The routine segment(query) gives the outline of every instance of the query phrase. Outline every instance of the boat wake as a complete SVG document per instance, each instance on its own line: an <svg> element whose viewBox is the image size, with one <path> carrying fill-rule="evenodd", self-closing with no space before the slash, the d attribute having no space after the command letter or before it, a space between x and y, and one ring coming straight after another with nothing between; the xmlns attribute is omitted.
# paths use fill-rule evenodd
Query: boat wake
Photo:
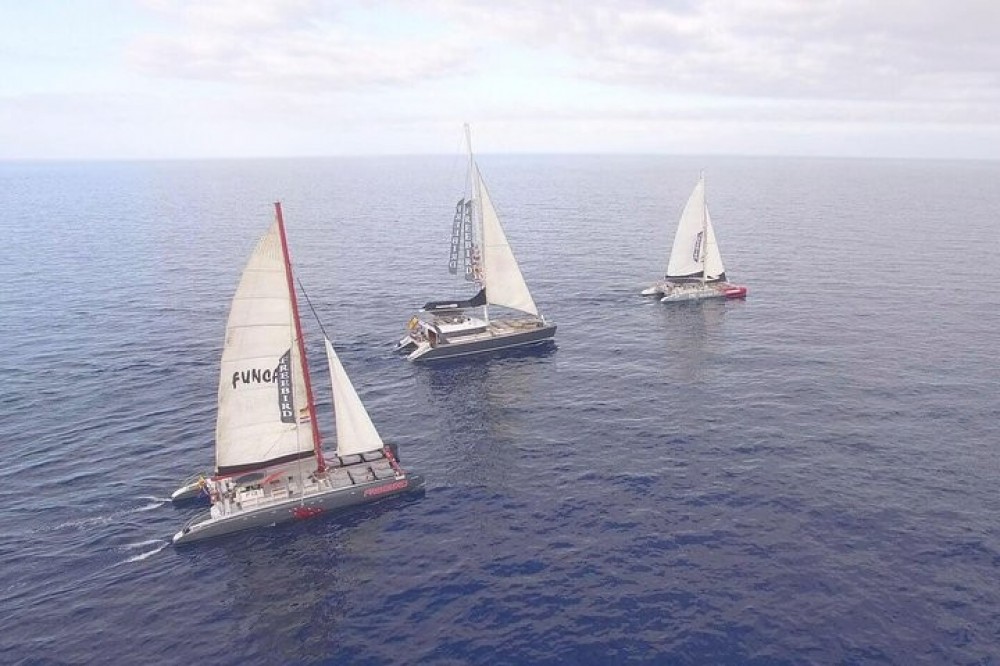
<svg viewBox="0 0 1000 666"><path fill-rule="evenodd" d="M119 548L124 551L132 551L146 548L150 546L156 547L133 555L118 563L119 565L137 562L145 560L162 551L171 543L167 540L161 539L152 539L132 544L127 544Z"/></svg>
<svg viewBox="0 0 1000 666"><path fill-rule="evenodd" d="M131 510L131 512L143 512L157 509L172 502L170 498L166 498L151 496L140 496L139 499L145 500L149 500L151 503Z"/></svg>
<svg viewBox="0 0 1000 666"><path fill-rule="evenodd" d="M84 530L95 526L99 526L117 522L132 514L148 512L162 507L171 503L171 499L151 496L141 496L137 498L148 502L140 506L113 511L107 514L95 515L63 521L58 524L38 527L32 533L57 532L64 530Z"/></svg>

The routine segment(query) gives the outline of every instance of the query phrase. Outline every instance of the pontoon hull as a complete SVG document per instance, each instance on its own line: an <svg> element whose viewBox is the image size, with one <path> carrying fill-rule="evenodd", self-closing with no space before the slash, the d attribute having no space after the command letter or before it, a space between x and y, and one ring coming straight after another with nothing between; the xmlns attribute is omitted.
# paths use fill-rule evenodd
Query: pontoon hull
<svg viewBox="0 0 1000 666"><path fill-rule="evenodd" d="M449 341L442 341L433 346L425 342L418 343L415 350L406 357L411 361L432 361L471 355L483 354L544 343L553 339L557 327L553 324L543 324L535 328L520 331L496 332L485 340L481 337L465 340L460 338Z"/></svg>
<svg viewBox="0 0 1000 666"><path fill-rule="evenodd" d="M666 303L713 299L727 299L746 298L748 289L744 286L723 282L703 284L698 283L658 284L644 290L641 295L658 297L661 302Z"/></svg>
<svg viewBox="0 0 1000 666"><path fill-rule="evenodd" d="M201 499L208 500L208 496L204 489L204 481L200 478L196 480L187 482L181 486L171 494L171 500L176 503L181 503Z"/></svg>
<svg viewBox="0 0 1000 666"><path fill-rule="evenodd" d="M403 478L392 478L319 492L300 497L292 497L285 501L250 511L241 511L216 518L208 515L202 520L190 524L173 536L173 545L180 545L250 529L287 523L359 505L373 503L387 498L418 491L424 487L425 482L422 476L407 473Z"/></svg>
<svg viewBox="0 0 1000 666"><path fill-rule="evenodd" d="M418 343L409 334L398 341L395 346L394 351L398 352L407 351L411 351L416 348Z"/></svg>

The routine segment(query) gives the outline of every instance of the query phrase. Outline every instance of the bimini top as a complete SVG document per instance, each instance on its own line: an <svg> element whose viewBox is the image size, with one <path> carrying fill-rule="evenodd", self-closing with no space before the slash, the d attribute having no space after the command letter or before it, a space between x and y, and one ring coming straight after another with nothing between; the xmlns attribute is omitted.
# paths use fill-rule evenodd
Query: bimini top
<svg viewBox="0 0 1000 666"><path fill-rule="evenodd" d="M449 301L432 301L425 304L420 311L427 312L458 310L482 306L487 303L486 290L484 287L474 296L470 299L462 301L451 300Z"/></svg>

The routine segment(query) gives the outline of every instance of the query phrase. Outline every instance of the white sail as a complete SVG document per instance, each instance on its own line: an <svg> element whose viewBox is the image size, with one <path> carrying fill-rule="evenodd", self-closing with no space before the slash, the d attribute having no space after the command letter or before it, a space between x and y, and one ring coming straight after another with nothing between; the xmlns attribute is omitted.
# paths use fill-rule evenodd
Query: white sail
<svg viewBox="0 0 1000 666"><path fill-rule="evenodd" d="M276 221L256 247L245 269L233 300L227 326L221 365L216 433L216 470L221 474L253 468L306 456L312 454L311 431L302 362L294 338L294 320L278 225Z"/></svg>
<svg viewBox="0 0 1000 666"><path fill-rule="evenodd" d="M511 249L478 167L474 165L474 176L476 180L476 192L479 197L480 211L482 222L482 262L487 299L488 303L514 309L538 316L538 311Z"/></svg>
<svg viewBox="0 0 1000 666"><path fill-rule="evenodd" d="M325 338L325 343L333 394L337 436L337 455L342 456L383 449L384 444L334 350L330 340Z"/></svg>
<svg viewBox="0 0 1000 666"><path fill-rule="evenodd" d="M716 279L725 272L706 203L704 177L701 177L692 192L682 213L675 236L667 269L667 278L674 278L700 276L704 268L707 280Z"/></svg>
<svg viewBox="0 0 1000 666"><path fill-rule="evenodd" d="M705 210L707 234L707 254L705 271L707 280L712 280L724 275L725 271L715 234L707 204Z"/></svg>

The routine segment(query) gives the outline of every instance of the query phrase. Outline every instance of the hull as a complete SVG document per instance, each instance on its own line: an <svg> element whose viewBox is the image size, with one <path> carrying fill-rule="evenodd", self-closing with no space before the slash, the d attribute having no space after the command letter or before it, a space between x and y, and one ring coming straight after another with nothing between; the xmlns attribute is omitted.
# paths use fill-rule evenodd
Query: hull
<svg viewBox="0 0 1000 666"><path fill-rule="evenodd" d="M180 503L203 499L207 500L208 496L205 490L205 479L203 474L186 480L180 487L171 494L171 500L176 503Z"/></svg>
<svg viewBox="0 0 1000 666"><path fill-rule="evenodd" d="M643 291L642 295L658 297L661 302L666 303L716 299L727 299L746 298L748 290L745 286L722 282L705 284L658 284Z"/></svg>
<svg viewBox="0 0 1000 666"><path fill-rule="evenodd" d="M415 350L406 357L411 361L430 361L482 354L548 342L554 337L557 326L552 324L544 324L529 330L496 331L491 329L488 335L471 336L465 340L461 338L445 341L432 345L425 341L417 343Z"/></svg>
<svg viewBox="0 0 1000 666"><path fill-rule="evenodd" d="M220 515L214 512L198 517L173 536L173 544L177 546L245 530L288 523L355 506L372 503L388 498L421 490L425 483L423 476L407 474L399 478L391 478L315 492L271 503L264 507L243 509Z"/></svg>
<svg viewBox="0 0 1000 666"><path fill-rule="evenodd" d="M399 340L394 347L394 351L398 352L407 351L411 351L416 348L418 343L411 336L407 335Z"/></svg>

